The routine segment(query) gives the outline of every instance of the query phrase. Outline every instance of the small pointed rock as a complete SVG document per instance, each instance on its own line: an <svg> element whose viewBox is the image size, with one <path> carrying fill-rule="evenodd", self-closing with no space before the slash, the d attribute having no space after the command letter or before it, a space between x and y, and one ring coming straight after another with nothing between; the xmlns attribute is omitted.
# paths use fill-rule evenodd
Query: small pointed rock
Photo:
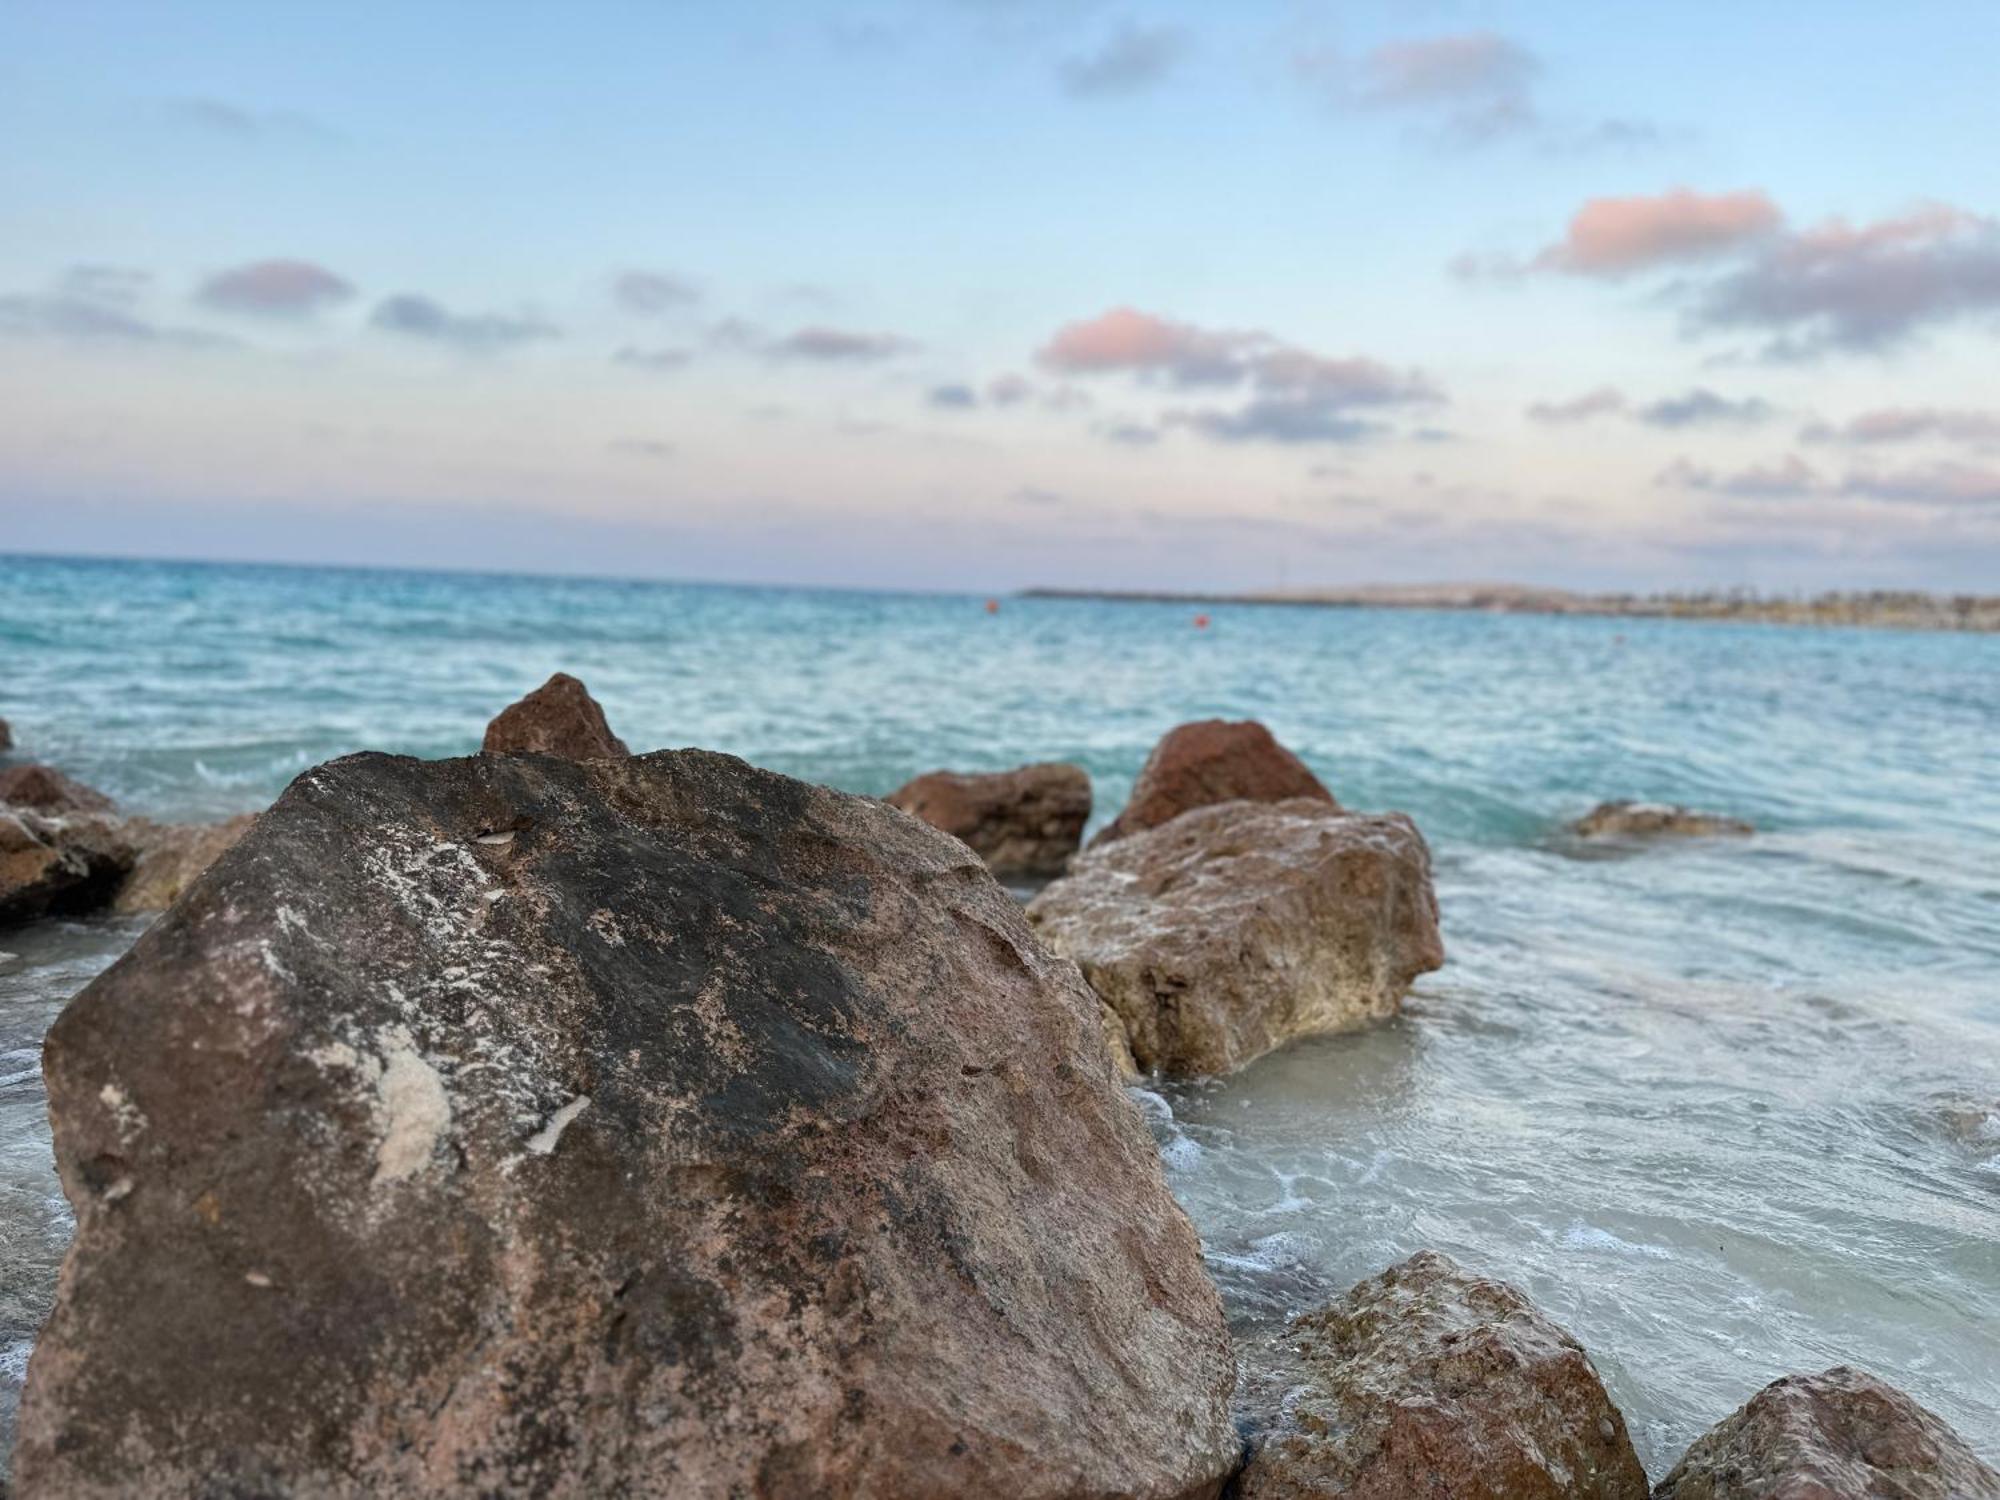
<svg viewBox="0 0 2000 1500"><path fill-rule="evenodd" d="M1091 841L1093 847L1161 825L1192 809L1229 801L1276 802L1302 797L1338 808L1337 800L1297 756L1276 741L1267 727L1255 721L1231 722L1211 719L1179 725L1160 740L1142 768L1124 810Z"/></svg>
<svg viewBox="0 0 2000 1500"><path fill-rule="evenodd" d="M578 678L558 671L541 686L497 715L486 729L482 748L486 753L549 754L576 761L627 757L630 753L623 741L611 732L601 707Z"/></svg>

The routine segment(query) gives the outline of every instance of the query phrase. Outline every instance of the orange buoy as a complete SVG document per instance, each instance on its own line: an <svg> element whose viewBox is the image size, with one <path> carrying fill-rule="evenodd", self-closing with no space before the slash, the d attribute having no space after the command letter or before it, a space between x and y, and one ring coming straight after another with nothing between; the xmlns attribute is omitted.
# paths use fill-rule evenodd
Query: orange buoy
<svg viewBox="0 0 2000 1500"><path fill-rule="evenodd" d="M1193 618L1193 626L1198 629L1207 629L1210 624L1210 616L1205 613L1197 613Z"/></svg>
<svg viewBox="0 0 2000 1500"><path fill-rule="evenodd" d="M985 612L990 615L997 614L1000 609L1000 602L996 599L988 599L985 604Z"/></svg>

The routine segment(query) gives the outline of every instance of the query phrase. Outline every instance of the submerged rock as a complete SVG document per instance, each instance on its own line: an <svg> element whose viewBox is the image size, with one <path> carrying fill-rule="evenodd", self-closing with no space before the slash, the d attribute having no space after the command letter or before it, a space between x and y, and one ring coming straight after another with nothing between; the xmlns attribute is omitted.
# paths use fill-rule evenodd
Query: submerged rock
<svg viewBox="0 0 2000 1500"><path fill-rule="evenodd" d="M115 806L111 798L49 766L38 764L25 764L0 769L0 803L57 816L109 813Z"/></svg>
<svg viewBox="0 0 2000 1500"><path fill-rule="evenodd" d="M1212 1497L1238 1455L1227 1409L1234 1368L1217 1298L1135 1105L1112 1080L1094 998L963 845L887 807L689 750L583 762L494 755L431 763L361 754L309 771L53 1027L44 1054L57 1161L78 1229L24 1392L16 1475L21 1496L478 1495Z"/></svg>
<svg viewBox="0 0 2000 1500"><path fill-rule="evenodd" d="M1981 1462L1946 1423L1901 1392L1861 1370L1842 1365L1816 1375L1792 1375L1776 1381L1696 1442L1654 1491L1655 1500L1937 1500L2000 1500L2000 1473Z"/></svg>
<svg viewBox="0 0 2000 1500"><path fill-rule="evenodd" d="M125 822L123 831L137 852L130 874L117 889L110 906L120 914L165 911L194 880L253 826L256 815L244 814L217 824L162 825L143 818Z"/></svg>
<svg viewBox="0 0 2000 1500"><path fill-rule="evenodd" d="M964 841L999 877L1059 875L1078 848L1093 803L1089 776L1080 766L1044 762L1001 773L961 773L939 770L915 778L885 800Z"/></svg>
<svg viewBox="0 0 2000 1500"><path fill-rule="evenodd" d="M1255 721L1204 720L1180 725L1161 738L1142 768L1124 810L1091 841L1094 847L1164 824L1191 809L1231 801L1276 802L1303 797L1337 807L1335 799L1298 757L1278 743L1265 726Z"/></svg>
<svg viewBox="0 0 2000 1500"><path fill-rule="evenodd" d="M48 916L81 914L106 904L132 867L136 851L116 821L92 814L50 815L22 806L0 806L0 926L17 924Z"/></svg>
<svg viewBox="0 0 2000 1500"><path fill-rule="evenodd" d="M1627 801L1604 801L1572 825L1573 831L1583 837L1700 837L1749 835L1755 831L1749 823L1729 816L1695 811L1681 806Z"/></svg>
<svg viewBox="0 0 2000 1500"><path fill-rule="evenodd" d="M574 760L626 757L630 753L623 741L612 733L602 709L579 679L558 671L539 687L495 716L485 731L482 750L487 753L531 753L555 755Z"/></svg>
<svg viewBox="0 0 2000 1500"><path fill-rule="evenodd" d="M1279 1424L1258 1442L1237 1484L1240 1500L1293 1500L1337 1496L1358 1500L1645 1500L1648 1484L1624 1423L1582 1347L1510 1285L1473 1275L1443 1254L1426 1251L1355 1287L1328 1308L1296 1319L1287 1334L1301 1381Z"/></svg>
<svg viewBox="0 0 2000 1500"><path fill-rule="evenodd" d="M1178 1076L1227 1073L1295 1038L1349 1030L1394 1013L1414 978L1444 962L1428 850L1414 824L1404 814L1352 815L1321 801L1298 799L1275 803L1233 802L1191 811L1162 826L1078 856L1069 875L1046 888L1028 907L1036 932L1057 951L1076 960L1088 981L1121 1018L1139 1067Z"/></svg>

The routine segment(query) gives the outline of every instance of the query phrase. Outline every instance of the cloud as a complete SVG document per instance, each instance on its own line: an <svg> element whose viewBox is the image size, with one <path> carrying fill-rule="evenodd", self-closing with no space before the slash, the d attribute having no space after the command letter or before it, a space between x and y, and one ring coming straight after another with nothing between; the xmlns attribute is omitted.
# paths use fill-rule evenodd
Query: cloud
<svg viewBox="0 0 2000 1500"><path fill-rule="evenodd" d="M1162 435L1158 427L1141 422L1127 421L1103 423L1096 429L1098 436L1109 442L1125 446L1144 447L1155 445Z"/></svg>
<svg viewBox="0 0 2000 1500"><path fill-rule="evenodd" d="M1801 437L1808 442L1840 442L1869 445L1902 443L1930 439L1976 444L2000 442L2000 411L1928 408L1891 408L1862 413L1837 426L1817 422L1802 430Z"/></svg>
<svg viewBox="0 0 2000 1500"><path fill-rule="evenodd" d="M266 139L332 141L338 134L319 122L293 111L263 111L248 109L210 97L182 97L164 102L164 112L171 121L211 135L247 142Z"/></svg>
<svg viewBox="0 0 2000 1500"><path fill-rule="evenodd" d="M1177 410L1165 419L1221 441L1349 442L1378 430L1377 424L1361 422L1346 414L1353 408L1435 403L1443 398L1423 377L1366 357L1331 358L1285 343L1262 331L1207 329L1121 306L1060 328L1036 357L1046 368L1078 375L1128 374L1181 389L1244 388L1250 398L1240 409Z"/></svg>
<svg viewBox="0 0 2000 1500"><path fill-rule="evenodd" d="M607 445L608 451L626 456L658 460L669 458L675 455L677 448L672 443L649 439L626 438L614 440Z"/></svg>
<svg viewBox="0 0 2000 1500"><path fill-rule="evenodd" d="M1019 404L1033 397L1034 389L1030 382L1018 374L1007 374L995 378L988 382L986 389L986 398L991 404L1005 407Z"/></svg>
<svg viewBox="0 0 2000 1500"><path fill-rule="evenodd" d="M560 330L536 317L493 314L454 314L430 297L417 294L400 294L383 299L376 307L369 322L379 329L460 349L469 353L485 353L560 336Z"/></svg>
<svg viewBox="0 0 2000 1500"><path fill-rule="evenodd" d="M1856 226L1838 218L1775 241L1745 263L1698 290L1690 312L1691 324L1704 329L1762 328L1777 336L1767 353L1780 357L1810 357L1832 350L1880 351L1902 343L1922 330L1966 314L2000 312L2000 222L1945 205L1927 205L1903 215Z"/></svg>
<svg viewBox="0 0 2000 1500"><path fill-rule="evenodd" d="M1057 70L1062 90L1074 98L1090 98L1139 92L1161 83L1181 61L1187 50L1187 38L1178 28L1167 26L1145 26L1128 20L1120 24L1094 52L1065 60Z"/></svg>
<svg viewBox="0 0 2000 1500"><path fill-rule="evenodd" d="M1679 397L1663 399L1639 408L1633 413L1639 421L1662 428L1684 428L1698 425L1719 423L1745 425L1762 422L1775 415L1775 408L1759 398L1732 400L1705 388L1695 388Z"/></svg>
<svg viewBox="0 0 2000 1500"><path fill-rule="evenodd" d="M1787 455L1782 461L1749 467L1732 473L1721 473L1683 458L1676 460L1656 477L1655 484L1711 492L1738 498L1771 499L1800 497L1821 492L1824 487L1820 474L1796 455Z"/></svg>
<svg viewBox="0 0 2000 1500"><path fill-rule="evenodd" d="M301 317L350 299L356 292L352 284L316 263L294 259L267 259L235 267L212 276L197 290L197 300L210 308L226 312L269 317Z"/></svg>
<svg viewBox="0 0 2000 1500"><path fill-rule="evenodd" d="M627 344L619 349L611 356L614 363L655 373L666 373L684 368L692 361L693 355L689 349L674 347L646 348Z"/></svg>
<svg viewBox="0 0 2000 1500"><path fill-rule="evenodd" d="M978 395L971 386L961 383L948 383L932 387L926 395L927 404L935 408L960 410L975 408L979 403Z"/></svg>
<svg viewBox="0 0 2000 1500"><path fill-rule="evenodd" d="M54 339L91 347L142 346L189 349L213 349L232 346L237 341L200 330L156 324L136 309L152 278L146 273L128 268L80 263L69 268L57 281L53 293L0 295L0 336Z"/></svg>
<svg viewBox="0 0 2000 1500"><path fill-rule="evenodd" d="M102 263L80 263L70 266L63 274L60 283L62 294L100 305L123 307L132 307L150 287L153 279L150 273L134 268Z"/></svg>
<svg viewBox="0 0 2000 1500"><path fill-rule="evenodd" d="M1532 268L1593 276L1618 276L1667 265L1707 259L1741 248L1778 230L1784 219L1774 202L1760 189L1705 195L1681 187L1659 195L1592 199L1575 212L1562 240L1545 248L1533 259Z"/></svg>
<svg viewBox="0 0 2000 1500"><path fill-rule="evenodd" d="M803 359L827 362L867 362L883 360L911 351L917 347L912 341L893 335L864 333L812 325L765 344L764 352L774 357Z"/></svg>
<svg viewBox="0 0 2000 1500"><path fill-rule="evenodd" d="M642 270L627 270L616 276L612 288L613 299L627 311L646 316L656 315L700 301L700 291L689 280L667 273Z"/></svg>
<svg viewBox="0 0 2000 1500"><path fill-rule="evenodd" d="M1556 425L1583 422L1598 416L1622 411L1626 405L1626 397L1614 387L1602 386L1568 401L1532 403L1526 410L1527 416L1534 421Z"/></svg>
<svg viewBox="0 0 2000 1500"><path fill-rule="evenodd" d="M1840 487L1843 494L1890 502L1917 504L1951 508L2000 507L2000 470L1961 463L1942 463L1885 471L1860 471L1846 476Z"/></svg>

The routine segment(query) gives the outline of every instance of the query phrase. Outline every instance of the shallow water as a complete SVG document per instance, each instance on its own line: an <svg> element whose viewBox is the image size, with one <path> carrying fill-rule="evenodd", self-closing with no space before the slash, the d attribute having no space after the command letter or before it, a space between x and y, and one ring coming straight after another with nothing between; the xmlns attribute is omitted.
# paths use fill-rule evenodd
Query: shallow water
<svg viewBox="0 0 2000 1500"><path fill-rule="evenodd" d="M22 746L154 816L217 816L262 805L307 765L363 746L434 756L472 751L490 713L559 667L583 675L633 746L702 744L849 790L883 793L919 770L1072 758L1090 769L1107 819L1159 732L1204 715L1260 716L1352 806L1410 811L1434 845L1450 961L1388 1028L1293 1047L1228 1080L1142 1095L1248 1351L1293 1312L1426 1244L1520 1283L1592 1350L1656 1475L1701 1431L1777 1374L1852 1360L1907 1388L2000 1461L2000 638L1610 620L1237 608L1198 633L1181 607L1011 600L993 617L974 599L359 572L0 561L0 706ZM131 942L137 923L47 925L1 935L0 1087L0 1429L68 1231L48 1154L34 1046L64 999ZM1752 819L1760 836L1630 852L1580 849L1560 824L1612 794L1682 801Z"/></svg>

